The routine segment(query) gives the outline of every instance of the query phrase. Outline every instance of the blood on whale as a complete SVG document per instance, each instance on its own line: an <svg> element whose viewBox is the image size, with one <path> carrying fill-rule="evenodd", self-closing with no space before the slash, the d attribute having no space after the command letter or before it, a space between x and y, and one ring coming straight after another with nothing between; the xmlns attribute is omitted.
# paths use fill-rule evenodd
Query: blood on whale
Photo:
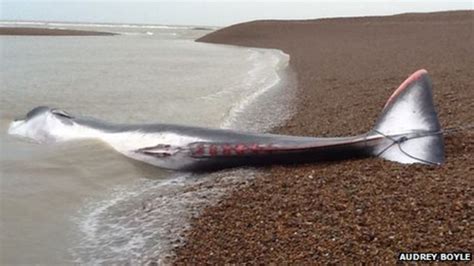
<svg viewBox="0 0 474 266"><path fill-rule="evenodd" d="M192 157L211 157L226 156L237 155L260 154L272 153L272 144L267 144L265 145L253 143L247 144L249 143L224 143L220 144L208 143L198 142L200 143L194 143L190 145L190 152Z"/></svg>

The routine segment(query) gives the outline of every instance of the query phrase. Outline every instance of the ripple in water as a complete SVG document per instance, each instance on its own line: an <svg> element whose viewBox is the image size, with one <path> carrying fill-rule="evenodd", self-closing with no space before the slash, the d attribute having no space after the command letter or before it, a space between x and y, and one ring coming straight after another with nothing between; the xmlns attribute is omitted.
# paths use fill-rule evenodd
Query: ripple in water
<svg viewBox="0 0 474 266"><path fill-rule="evenodd" d="M204 207L220 198L224 193L228 193L229 187L235 188L247 185L254 176L256 171L249 169L240 169L220 172L205 176L184 174L165 180L140 180L131 187L117 187L112 190L107 200L97 202L92 200L83 207L78 216L73 219L83 233L83 237L71 252L76 259L77 263L93 264L112 263L124 263L139 264L151 262L163 263L168 259L173 248L183 243L183 234L188 227L190 219L198 214Z"/></svg>

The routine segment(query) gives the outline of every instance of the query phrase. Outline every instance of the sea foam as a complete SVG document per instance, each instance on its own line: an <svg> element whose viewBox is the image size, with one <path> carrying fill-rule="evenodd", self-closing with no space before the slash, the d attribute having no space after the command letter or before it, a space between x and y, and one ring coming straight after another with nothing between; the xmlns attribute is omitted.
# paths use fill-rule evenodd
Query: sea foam
<svg viewBox="0 0 474 266"><path fill-rule="evenodd" d="M228 192L228 188L246 184L253 176L255 172L248 170L229 170L205 176L201 175L179 174L172 176L166 180L138 180L134 186L116 187L110 190L108 198L99 202L92 198L74 219L83 235L79 242L71 251L77 263L96 264L122 263L129 264L145 264L151 262L165 263L172 255L172 249L185 241L183 232L189 228L190 219L198 215L203 207L214 202Z"/></svg>

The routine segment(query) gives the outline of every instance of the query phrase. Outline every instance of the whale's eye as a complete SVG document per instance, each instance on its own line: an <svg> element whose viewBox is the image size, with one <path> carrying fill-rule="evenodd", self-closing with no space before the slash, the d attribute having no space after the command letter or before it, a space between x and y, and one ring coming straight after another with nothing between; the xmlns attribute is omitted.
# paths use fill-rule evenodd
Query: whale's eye
<svg viewBox="0 0 474 266"><path fill-rule="evenodd" d="M52 113L61 117L72 119L73 117L71 115L64 111L59 109L52 109L51 111Z"/></svg>

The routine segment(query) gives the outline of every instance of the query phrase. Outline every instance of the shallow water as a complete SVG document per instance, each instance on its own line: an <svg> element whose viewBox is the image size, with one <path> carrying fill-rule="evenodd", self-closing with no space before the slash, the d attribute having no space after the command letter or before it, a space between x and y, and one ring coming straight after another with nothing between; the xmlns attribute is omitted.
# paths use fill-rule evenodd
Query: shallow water
<svg viewBox="0 0 474 266"><path fill-rule="evenodd" d="M0 127L1 210L0 222L1 264L21 263L116 262L143 262L151 258L160 260L167 255L173 244L180 244L180 234L191 216L196 214L200 208L226 191L221 188L203 184L222 179L238 182L252 177L253 170L235 170L200 176L169 172L125 158L104 144L93 139L48 145L40 145L5 134L9 124L16 117L22 117L35 106L44 105L59 107L75 115L91 116L105 120L124 123L174 123L212 127L235 128L256 131L265 131L287 118L291 92L287 87L291 82L282 80L289 58L279 51L195 43L193 39L208 32L191 28L155 27L115 27L107 26L105 30L125 33L119 36L77 37L49 37L1 36L1 70ZM82 25L75 25L80 28L89 28Z"/></svg>

